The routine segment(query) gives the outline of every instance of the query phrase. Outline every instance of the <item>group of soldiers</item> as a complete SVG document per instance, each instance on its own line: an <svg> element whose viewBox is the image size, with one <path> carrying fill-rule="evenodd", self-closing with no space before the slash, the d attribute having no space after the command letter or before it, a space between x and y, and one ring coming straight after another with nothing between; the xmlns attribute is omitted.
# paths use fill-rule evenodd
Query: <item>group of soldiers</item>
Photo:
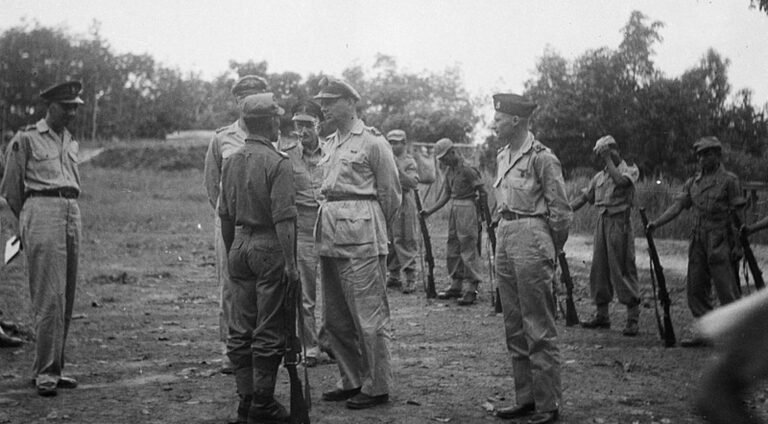
<svg viewBox="0 0 768 424"><path fill-rule="evenodd" d="M434 146L435 157L445 169L445 184L433 206L417 212L418 165L408 153L406 132L395 128L385 136L356 116L360 94L344 80L324 79L315 99L300 102L291 112L295 137L280 137L280 118L285 114L263 78L251 74L238 79L231 89L239 110L238 120L216 131L205 157L205 187L215 215L215 247L221 296L220 325L226 367L234 376L239 399L236 423L286 423L292 417L274 397L276 374L291 335L286 334L287 288L290 282L301 281L299 332L306 368L335 360L340 374L335 388L322 394L324 402L342 402L352 410L387 404L393 386L390 359L390 313L386 287L399 287L405 295L416 291L416 218L426 218L450 202L446 265L451 284L437 296L467 306L475 304L482 277L478 258L477 201L486 205L488 196L479 172L464 161L451 140L442 138ZM491 130L504 147L498 151L492 228L497 238L494 269L503 316L506 343L513 365L516 404L495 410L498 417L519 423L542 424L558 421L562 402L560 363L552 288L556 254L564 249L574 211L591 202L598 211L589 287L597 312L582 327L610 329L609 306L615 293L628 312L623 334L630 337L639 334L639 291L630 218L639 170L622 159L617 142L610 135L598 139L593 150L602 168L578 196L569 201L559 159L530 132L530 118L537 105L520 95L501 93L493 96L494 115ZM55 396L58 388L75 388L78 381L63 375L65 344L74 301L80 236L78 144L67 129L81 103L81 83L74 81L54 86L40 94L48 106L45 118L15 134L6 150L0 194L19 221L21 242L29 264L29 280L37 339L33 369L37 394ZM768 226L768 218L741 229L732 229L728 215L744 206L737 177L722 167L720 141L706 136L693 145L701 170L686 182L670 208L646 226L649 232L671 221L684 209L693 208L695 220L690 244L687 286L689 308L697 319L713 309L711 293L713 285L722 305L738 299L736 231L753 232ZM318 287L323 303L321 323L315 321ZM708 342L698 334L682 345L697 346ZM321 123L336 129L322 140Z"/></svg>

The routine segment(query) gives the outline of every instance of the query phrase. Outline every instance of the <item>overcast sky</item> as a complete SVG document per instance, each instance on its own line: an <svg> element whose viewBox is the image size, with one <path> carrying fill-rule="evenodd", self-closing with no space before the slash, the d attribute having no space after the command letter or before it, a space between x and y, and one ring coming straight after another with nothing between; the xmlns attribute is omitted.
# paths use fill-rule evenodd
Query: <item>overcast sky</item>
<svg viewBox="0 0 768 424"><path fill-rule="evenodd" d="M729 77L733 95L739 88L752 88L757 106L768 102L768 14L749 8L749 0L647 0L643 1L599 0L518 1L512 0L294 0L288 1L236 0L0 0L0 31L20 24L23 20L67 28L72 34L85 34L94 19L101 23L101 34L110 42L114 53L148 53L163 64L185 71L198 71L207 80L227 70L228 61L267 60L270 72L294 71L304 75L321 72L338 76L345 67L358 64L370 69L376 52L394 56L401 68L411 72L430 70L440 72L455 65L461 69L465 85L473 94L485 96L497 91L520 91L547 46L570 60L590 49L604 47L617 48L621 40L620 30L634 10L640 10L652 20L664 22L663 41L656 49L655 63L668 76L677 76L696 64L710 46L730 60Z"/></svg>

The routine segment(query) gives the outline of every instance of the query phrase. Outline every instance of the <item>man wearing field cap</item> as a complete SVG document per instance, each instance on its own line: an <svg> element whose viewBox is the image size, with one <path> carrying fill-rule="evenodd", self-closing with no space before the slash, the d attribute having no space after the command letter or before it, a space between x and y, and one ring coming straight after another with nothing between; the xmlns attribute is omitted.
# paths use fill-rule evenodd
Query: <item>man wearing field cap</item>
<svg viewBox="0 0 768 424"><path fill-rule="evenodd" d="M568 200L559 160L549 149L539 142L529 130L529 120L536 104L521 96L513 94L495 94L493 98L495 113L491 127L499 141L505 145L497 154L497 176L494 183L499 219L497 233L496 272L504 317L507 349L511 352L517 405L498 409L497 416L505 419L516 418L520 423L541 424L558 421L562 400L559 350L556 344L557 334L554 317L555 313L551 285L554 275L556 252L561 250L567 239L572 213Z"/></svg>
<svg viewBox="0 0 768 424"><path fill-rule="evenodd" d="M635 195L635 184L639 177L639 169L634 165L629 165L620 156L617 144L612 136L607 135L596 141L593 151L604 168L592 178L587 188L570 203L575 212L588 202L596 206L598 214L594 235L593 258L590 273L590 287L597 311L592 319L581 324L585 328L610 328L609 307L615 289L619 301L627 307L626 325L621 334L627 336L636 336L639 332L640 297L635 259L634 238L631 222L631 213Z"/></svg>
<svg viewBox="0 0 768 424"><path fill-rule="evenodd" d="M437 294L438 299L459 298L458 304L464 306L474 305L477 298L477 291L481 278L481 268L478 247L479 232L478 202L482 205L487 205L487 194L479 171L475 168L467 165L457 152L449 138L443 138L435 144L434 153L439 162L447 168L442 192L434 205L422 211L424 218L429 216L450 202L449 226L446 253L447 270L452 282L448 289Z"/></svg>
<svg viewBox="0 0 768 424"><path fill-rule="evenodd" d="M689 249L687 277L687 293L688 305L695 319L699 318L713 309L711 294L713 284L721 305L725 305L739 298L739 284L735 264L741 253L738 249L737 231L732 224L730 213L737 211L742 214L741 209L745 203L737 176L725 169L721 162L722 146L719 140L712 135L700 139L694 143L694 152L698 161L699 170L696 175L685 182L680 193L676 195L673 204L656 219L649 222L647 230L652 231L674 219L685 209L692 208L694 213L694 227L692 231ZM691 334L681 340L682 347L699 347L708 343L693 330Z"/></svg>
<svg viewBox="0 0 768 424"><path fill-rule="evenodd" d="M35 124L28 126L16 134L8 147L6 166L0 189L0 196L4 197L14 215L18 218L22 246L27 258L29 282L36 335L36 348L33 369L37 393L42 396L55 396L58 388L75 388L78 381L62 375L65 362L64 350L75 298L81 226L81 218L77 200L80 193L80 177L78 167L78 144L66 127L75 119L78 106L84 103L79 96L83 85L78 81L69 81L49 88L40 94L47 107L46 116Z"/></svg>
<svg viewBox="0 0 768 424"><path fill-rule="evenodd" d="M295 245L296 206L292 167L287 155L277 150L273 143L277 141L280 129L279 116L285 113L274 100L272 92L246 96L241 102L241 118L247 133L244 146L231 154L225 162L222 172L222 188L218 211L221 221L223 241L228 257L232 298L232 316L229 324L228 355L234 366L235 379L240 400L238 408L238 422L257 423L268 422L273 423L288 422L289 416L286 410L274 397L276 376L286 345L285 323L286 315L284 304L286 281L297 281L298 275L294 253Z"/></svg>
<svg viewBox="0 0 768 424"><path fill-rule="evenodd" d="M387 287L401 288L403 294L412 293L415 289L415 267L417 251L417 213L413 189L417 188L419 182L417 165L415 160L407 151L407 142L405 130L395 129L388 132L386 136L392 148L398 170L398 174L402 190L402 202L391 227L391 250L388 256L388 274ZM405 283L403 286L400 279L401 271L405 276Z"/></svg>
<svg viewBox="0 0 768 424"><path fill-rule="evenodd" d="M298 213L297 224L297 258L303 294L302 307L302 343L306 350L305 365L311 367L317 365L320 354L318 343L318 336L315 313L316 302L318 257L315 251L314 229L320 203L324 200L320 190L323 179L323 170L318 164L323 154L323 150L319 142L319 125L323 118L320 106L312 100L299 102L293 109L292 119L297 140L281 139L288 144L280 146L282 151L289 156L293 167L296 193L296 204Z"/></svg>
<svg viewBox="0 0 768 424"><path fill-rule="evenodd" d="M324 308L324 324L330 349L335 357L341 374L335 390L324 392L322 398L326 401L345 401L349 409L368 408L388 402L392 379L390 364L390 314L385 284L388 247L387 229L401 203L401 189L393 153L385 138L375 128L366 126L357 116L356 105L361 97L352 86L341 80L323 80L318 96L324 117L338 129L326 139L325 153L320 165L324 167L324 179L321 190L327 200L321 205L316 230L316 241L319 256Z"/></svg>
<svg viewBox="0 0 768 424"><path fill-rule="evenodd" d="M209 144L205 159L204 170L204 183L210 204L215 212L218 204L221 188L220 180L223 161L243 145L246 134L244 121L240 118L230 125L217 129ZM216 258L216 269L218 285L220 293L219 328L220 339L223 343L223 348L226 353L226 343L231 312L231 293L229 289L229 277L226 254L221 236L220 220L217 214L214 221L214 243ZM239 109L242 99L249 95L261 93L267 90L267 83L265 79L256 75L245 75L237 80L232 87L231 92ZM223 372L232 373L232 367L226 355L223 359Z"/></svg>

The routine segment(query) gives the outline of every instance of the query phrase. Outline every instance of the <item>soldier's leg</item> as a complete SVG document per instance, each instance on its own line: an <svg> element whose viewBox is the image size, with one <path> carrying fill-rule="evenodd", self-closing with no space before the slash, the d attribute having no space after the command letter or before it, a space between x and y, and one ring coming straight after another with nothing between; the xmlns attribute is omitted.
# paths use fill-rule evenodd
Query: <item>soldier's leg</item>
<svg viewBox="0 0 768 424"><path fill-rule="evenodd" d="M607 237L608 243L607 254L610 273L610 280L614 287L619 302L626 306L627 310L626 324L622 333L627 336L636 336L639 332L640 296L638 279L635 264L634 239L628 212L612 216L607 227Z"/></svg>
<svg viewBox="0 0 768 424"><path fill-rule="evenodd" d="M69 200L67 210L66 249L67 254L65 299L65 319L64 334L62 344L62 370L65 364L65 346L73 311L76 292L77 279L81 234L81 217L79 208L75 200ZM68 378L70 386L78 384L73 379Z"/></svg>
<svg viewBox="0 0 768 424"><path fill-rule="evenodd" d="M360 388L362 384L363 359L360 353L360 343L355 322L347 302L347 297L352 295L344 289L349 285L341 281L342 277L339 269L349 267L350 259L320 256L321 287L323 296L324 338L336 359L340 374L340 379L336 385L338 390L346 391Z"/></svg>
<svg viewBox="0 0 768 424"><path fill-rule="evenodd" d="M481 280L481 265L479 255L477 248L478 237L477 224L477 213L475 204L471 201L457 201L456 213L457 231L457 236L459 243L463 278L466 283L463 296L459 303L461 305L470 305L475 303L477 296L477 292L478 286Z"/></svg>
<svg viewBox="0 0 768 424"><path fill-rule="evenodd" d="M317 277L318 257L315 252L313 229L314 220L311 214L303 214L300 210L297 228L297 260L302 287L301 318L302 330L300 334L302 338L302 344L306 350L305 365L313 366L319 353L316 319Z"/></svg>
<svg viewBox="0 0 768 424"><path fill-rule="evenodd" d="M400 245L400 249L398 253L402 265L401 268L405 275L405 282L403 288L403 293L410 293L415 290L416 278L416 258L418 251L417 241L412 237L410 238L403 238Z"/></svg>
<svg viewBox="0 0 768 424"><path fill-rule="evenodd" d="M596 312L593 318L588 321L583 322L582 326L586 328L610 328L609 309L609 305L613 297L613 289L611 283L611 279L610 264L608 255L609 245L607 239L609 235L606 231L606 222L604 214L600 214L597 219L595 231L593 239L593 256L590 271L590 290L596 306Z"/></svg>
<svg viewBox="0 0 768 424"><path fill-rule="evenodd" d="M728 304L739 298L738 287L737 272L734 268L731 258L731 247L725 230L714 230L709 233L708 256L708 263L714 287L720 303L722 306Z"/></svg>
<svg viewBox="0 0 768 424"><path fill-rule="evenodd" d="M451 283L448 289L443 292L438 293L438 298L442 299L457 298L461 296L462 292L463 266L461 259L461 247L458 237L456 215L454 204L451 201L450 206L448 236L446 250L446 262L448 275L451 279Z"/></svg>
<svg viewBox="0 0 768 424"><path fill-rule="evenodd" d="M226 250L221 232L221 221L217 214L214 224L214 241L215 257L216 279L220 294L219 303L219 335L225 353L227 350L227 339L229 332L229 325L233 311L233 297L228 265L228 259ZM228 373L232 371L233 367L226 354L223 360L223 372Z"/></svg>
<svg viewBox="0 0 768 424"><path fill-rule="evenodd" d="M706 248L703 241L694 234L689 247L687 282L687 294L688 304L694 318L700 317L713 309L711 302L711 277L708 262Z"/></svg>

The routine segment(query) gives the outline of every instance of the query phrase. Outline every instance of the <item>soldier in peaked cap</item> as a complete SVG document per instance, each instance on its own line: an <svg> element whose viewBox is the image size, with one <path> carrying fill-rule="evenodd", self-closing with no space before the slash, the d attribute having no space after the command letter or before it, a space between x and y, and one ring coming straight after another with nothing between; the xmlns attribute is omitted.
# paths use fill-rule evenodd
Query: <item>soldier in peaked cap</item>
<svg viewBox="0 0 768 424"><path fill-rule="evenodd" d="M204 163L204 183L211 206L215 212L218 205L221 188L220 180L223 161L238 149L243 146L246 134L244 121L240 118L230 125L217 129L209 144ZM222 349L226 352L226 342L231 311L231 292L229 288L229 275L227 265L227 259L221 235L220 218L216 215L214 221L214 240L216 259L216 269L218 285L220 293L219 328L220 339L223 343ZM256 75L245 75L237 80L233 85L231 91L238 108L244 98L249 95L261 93L267 91L267 83L265 79ZM232 373L232 367L225 355L223 359L224 364L223 372Z"/></svg>
<svg viewBox="0 0 768 424"><path fill-rule="evenodd" d="M424 218L429 216L450 202L449 228L446 252L446 262L451 284L448 289L437 294L438 299L459 298L458 304L464 306L474 305L477 298L477 290L481 280L480 260L478 252L478 227L479 223L478 204L487 206L487 193L479 171L466 163L453 146L453 141L444 137L435 144L435 156L447 169L442 192L433 206L422 211Z"/></svg>
<svg viewBox="0 0 768 424"><path fill-rule="evenodd" d="M558 421L562 399L559 350L556 344L557 333L555 325L551 286L555 271L556 253L561 250L567 238L572 211L568 201L559 160L549 149L539 142L529 130L529 117L537 105L516 94L495 94L493 100L496 112L491 127L499 141L506 144L497 154L497 176L494 183L499 220L497 232L496 271L505 324L506 344L512 356L516 399L516 405L499 409L496 416L506 419L526 417L523 422L541 424Z"/></svg>
<svg viewBox="0 0 768 424"><path fill-rule="evenodd" d="M590 273L590 287L597 311L592 320L581 323L584 328L610 328L609 305L615 291L619 301L627 307L627 323L621 334L627 336L636 336L639 332L640 297L635 259L634 238L631 222L631 211L634 203L635 185L639 177L639 170L634 164L630 165L621 158L616 141L609 134L596 141L593 151L604 168L591 179L588 186L571 203L574 212L589 202L597 208L598 213L594 236L593 257Z"/></svg>
<svg viewBox="0 0 768 424"><path fill-rule="evenodd" d="M70 81L51 87L40 94L47 106L46 116L35 124L28 126L14 136L8 148L6 166L0 188L0 196L4 197L14 215L18 218L21 240L28 261L29 281L36 334L36 348L33 368L37 393L43 396L55 396L58 388L75 388L77 380L61 375L65 364L64 349L73 309L76 287L81 221L77 199L80 192L80 177L78 167L78 143L66 128L75 117L79 105L84 103L79 95L83 85L77 81Z"/></svg>
<svg viewBox="0 0 768 424"><path fill-rule="evenodd" d="M651 231L671 221L685 209L693 208L695 216L689 249L687 276L687 293L688 305L694 317L698 318L712 310L711 293L713 284L721 306L740 298L739 284L735 267L741 255L738 244L736 230L732 224L730 212L743 213L742 208L746 202L742 195L738 177L725 169L721 162L722 145L716 137L708 136L697 140L693 145L699 168L697 174L686 181L680 193L676 195L673 204L656 219L649 222L647 230ZM692 330L681 342L682 347L696 347L705 345L706 341Z"/></svg>
<svg viewBox="0 0 768 424"><path fill-rule="evenodd" d="M416 161L407 151L407 140L405 131L397 128L388 132L386 136L392 148L398 170L398 174L402 190L402 203L391 226L391 250L388 256L388 266L389 276L387 282L387 287L399 287L405 295L415 291L417 243L417 212L414 192L419 182L418 170ZM405 285L400 280L401 272L405 274Z"/></svg>
<svg viewBox="0 0 768 424"><path fill-rule="evenodd" d="M324 304L324 324L330 349L337 361L341 376L334 390L322 394L325 401L346 401L346 407L353 409L364 409L388 402L392 379L389 345L390 316L385 284L388 247L387 226L393 220L401 202L401 188L394 156L388 143L378 130L367 126L357 117L356 103L361 97L348 83L334 80L322 82L320 93L314 97L320 100L323 114L338 129L326 139L324 155L320 165L324 167L324 178L321 191L327 200L321 204L316 229L317 250L320 257L321 282Z"/></svg>
<svg viewBox="0 0 768 424"><path fill-rule="evenodd" d="M292 168L288 156L274 148L280 129L279 117L284 111L276 103L271 92L246 96L241 103L241 116L247 132L243 147L232 153L224 163L221 180L222 186L218 210L221 221L223 242L227 252L232 296L232 313L229 324L228 355L233 364L237 389L240 399L238 407L238 423L287 422L290 417L285 409L274 397L276 375L285 347L284 325L286 317L283 303L285 295L285 278L295 282L298 276L294 252L296 218L295 193Z"/></svg>
<svg viewBox="0 0 768 424"><path fill-rule="evenodd" d="M292 119L294 126L294 133L298 139L282 138L280 149L289 156L293 167L296 193L296 204L298 213L297 224L297 257L303 297L301 313L303 328L301 335L306 352L304 360L305 366L312 367L316 365L321 354L319 348L315 309L316 305L318 256L315 250L314 229L319 207L324 198L320 191L323 179L323 171L319 164L324 152L319 139L319 125L323 118L320 106L312 100L306 100L299 103L293 108Z"/></svg>

